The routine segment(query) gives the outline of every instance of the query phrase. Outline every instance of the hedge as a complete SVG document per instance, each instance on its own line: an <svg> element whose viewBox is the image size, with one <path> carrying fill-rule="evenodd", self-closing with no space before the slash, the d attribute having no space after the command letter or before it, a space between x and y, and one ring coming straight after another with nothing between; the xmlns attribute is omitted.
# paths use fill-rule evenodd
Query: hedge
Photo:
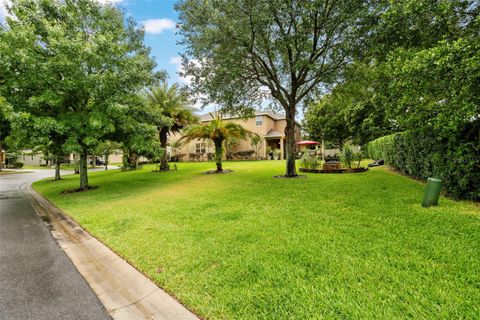
<svg viewBox="0 0 480 320"><path fill-rule="evenodd" d="M367 148L368 156L373 159L383 159L389 165L403 173L415 178L424 179L434 177L442 179L444 188L447 194L456 198L480 201L480 156L478 148L473 142L464 141L441 139L428 132L418 132L408 131L382 137L368 143Z"/></svg>

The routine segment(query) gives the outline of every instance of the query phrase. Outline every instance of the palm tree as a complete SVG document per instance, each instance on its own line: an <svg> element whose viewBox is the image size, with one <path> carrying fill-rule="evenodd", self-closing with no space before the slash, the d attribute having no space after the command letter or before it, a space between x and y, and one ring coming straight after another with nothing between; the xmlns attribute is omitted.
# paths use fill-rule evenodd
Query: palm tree
<svg viewBox="0 0 480 320"><path fill-rule="evenodd" d="M169 87L167 82L163 82L160 86L155 87L146 92L147 105L153 110L151 110L156 116L155 118L159 119L157 126L161 147L166 150L168 139L168 135L178 132L186 126L198 121L197 116L193 113L194 109L189 106L186 96L179 91L177 83ZM166 152L164 152L160 160L160 171L168 171L169 169Z"/></svg>
<svg viewBox="0 0 480 320"><path fill-rule="evenodd" d="M239 124L223 121L220 114L218 112L209 114L213 118L209 123L204 125L200 124L187 127L184 129L182 138L180 140L188 142L197 139L207 140L208 139L213 141L215 149L216 172L222 172L223 170L222 166L223 148L224 140L233 138L240 139L245 139L253 134L244 128Z"/></svg>

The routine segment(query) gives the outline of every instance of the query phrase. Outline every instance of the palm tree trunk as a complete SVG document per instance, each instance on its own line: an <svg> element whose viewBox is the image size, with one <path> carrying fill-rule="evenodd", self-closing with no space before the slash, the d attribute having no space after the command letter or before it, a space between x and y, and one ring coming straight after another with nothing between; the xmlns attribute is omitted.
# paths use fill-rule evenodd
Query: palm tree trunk
<svg viewBox="0 0 480 320"><path fill-rule="evenodd" d="M222 164L223 150L223 141L221 140L216 140L214 141L215 147L215 157L217 172L222 172L223 170Z"/></svg>
<svg viewBox="0 0 480 320"><path fill-rule="evenodd" d="M169 166L167 160L167 151L166 153L167 145L167 139L168 129L165 127L164 127L160 130L159 137L161 145L161 146L164 150L163 154L160 161L160 171L169 171Z"/></svg>
<svg viewBox="0 0 480 320"><path fill-rule="evenodd" d="M108 170L109 154L108 150L106 153L105 151L104 157L105 155L105 160L104 164L105 166L105 170Z"/></svg>

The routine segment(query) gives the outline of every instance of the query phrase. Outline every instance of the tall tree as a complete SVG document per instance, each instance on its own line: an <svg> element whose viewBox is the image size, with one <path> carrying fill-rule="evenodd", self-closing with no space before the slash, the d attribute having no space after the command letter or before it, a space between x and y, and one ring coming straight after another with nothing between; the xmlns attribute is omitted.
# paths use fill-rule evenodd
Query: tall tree
<svg viewBox="0 0 480 320"><path fill-rule="evenodd" d="M214 143L215 151L216 171L219 173L223 171L222 161L224 148L224 142L230 139L246 139L253 134L240 125L232 122L227 122L223 121L221 114L217 112L215 113L210 113L212 120L206 124L199 124L190 126L185 128L182 133L183 133L181 140L187 142L198 139L205 140L210 140Z"/></svg>
<svg viewBox="0 0 480 320"><path fill-rule="evenodd" d="M342 78L329 93L307 104L305 112L304 128L312 139L325 139L341 149L345 141L352 139L355 144L363 145L374 139L390 133L397 129L396 123L390 114L384 95L378 93L388 85L384 73L379 71L377 66L356 61L346 69Z"/></svg>
<svg viewBox="0 0 480 320"><path fill-rule="evenodd" d="M161 121L154 121L154 123L157 127L161 146L166 151L168 140L168 134L177 133L186 126L192 124L198 120L192 109L189 105L186 95L180 91L178 85L174 84L169 87L167 82L164 82L159 86L152 88L146 93L147 103L150 108L150 112L157 114L157 116L151 119L158 119ZM165 151L160 160L160 171L169 171L169 166L167 160L167 154Z"/></svg>
<svg viewBox="0 0 480 320"><path fill-rule="evenodd" d="M330 95L326 95L320 100L309 105L305 114L305 118L303 123L305 131L306 131L311 139L327 142L340 149L346 141L352 138L352 129L347 124L344 111L344 106L340 104Z"/></svg>
<svg viewBox="0 0 480 320"><path fill-rule="evenodd" d="M369 2L357 0L336 1L320 0L299 1L295 0L241 0L233 1L211 0L182 0L176 6L180 19L180 33L183 37L182 43L187 50L184 56L185 75L192 76L192 90L207 96L211 101L225 106L227 110L237 112L242 110L241 106L250 105L265 98L263 94L266 88L271 97L284 109L286 116L286 177L297 176L295 164L295 116L304 99L338 77L344 66L348 63L350 53L354 47L357 28L368 10Z"/></svg>
<svg viewBox="0 0 480 320"><path fill-rule="evenodd" d="M154 74L155 62L149 57L150 50L144 46L143 39L144 31L131 19L125 20L123 13L114 7L91 0L13 0L10 9L12 17L7 19L8 28L0 34L0 74L4 75L0 87L0 92L14 108L16 114L11 116L13 121L27 117L36 123L47 122L69 136L63 144L63 149L78 152L80 156L80 189L88 188L87 161L88 152L94 148L116 129L114 120L125 114L134 103L136 92L160 79L159 75Z"/></svg>

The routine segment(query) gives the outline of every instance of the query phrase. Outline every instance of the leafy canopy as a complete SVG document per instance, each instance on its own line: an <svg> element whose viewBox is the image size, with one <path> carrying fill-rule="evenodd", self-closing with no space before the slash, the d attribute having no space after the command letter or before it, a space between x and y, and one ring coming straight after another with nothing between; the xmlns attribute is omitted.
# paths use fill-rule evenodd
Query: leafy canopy
<svg viewBox="0 0 480 320"><path fill-rule="evenodd" d="M92 0L46 0L42 1L26 0L13 0L10 8L13 18L7 18L7 25L0 34L0 93L14 109L9 116L16 137L21 138L24 145L36 145L41 140L54 143L67 151L80 151L82 156L115 133L120 122L127 126L126 122L130 123L131 133L137 132L134 128L141 128L142 135L147 128L136 120L131 108L140 104L136 92L158 80L162 74L154 73L155 63L149 55L150 51L143 43L144 33L132 19L125 19L121 11L109 5L104 5ZM57 140L55 136L63 137ZM87 174L81 171L83 177Z"/></svg>

